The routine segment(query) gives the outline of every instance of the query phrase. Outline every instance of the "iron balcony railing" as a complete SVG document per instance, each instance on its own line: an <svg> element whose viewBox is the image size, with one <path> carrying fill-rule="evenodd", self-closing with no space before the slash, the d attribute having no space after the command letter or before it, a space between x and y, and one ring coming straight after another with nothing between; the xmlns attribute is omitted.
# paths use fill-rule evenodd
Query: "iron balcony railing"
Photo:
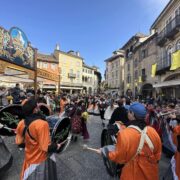
<svg viewBox="0 0 180 180"><path fill-rule="evenodd" d="M176 34L177 33L179 32L180 24L180 15L177 15L175 18L170 21L162 31L158 34L157 39L157 43L159 46L163 46L167 39L170 38L174 37Z"/></svg>
<svg viewBox="0 0 180 180"><path fill-rule="evenodd" d="M71 78L76 78L76 74L74 73L68 73L68 77Z"/></svg>
<svg viewBox="0 0 180 180"><path fill-rule="evenodd" d="M161 57L157 63L157 71L169 70L169 69L171 65L171 54L167 55L163 57Z"/></svg>

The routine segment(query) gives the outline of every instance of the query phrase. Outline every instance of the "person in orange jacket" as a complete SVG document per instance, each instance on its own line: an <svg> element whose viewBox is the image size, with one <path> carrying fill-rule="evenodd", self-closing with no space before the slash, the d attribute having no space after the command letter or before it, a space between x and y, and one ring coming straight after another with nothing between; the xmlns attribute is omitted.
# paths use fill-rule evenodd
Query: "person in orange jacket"
<svg viewBox="0 0 180 180"><path fill-rule="evenodd" d="M49 131L50 132L48 123L41 114L38 113L39 109L38 108L37 102L34 98L30 98L30 99L26 101L22 107L22 108L25 118L19 122L16 131L16 144L19 145L25 145L25 154L24 161L21 173L20 180L30 179L37 180L48 180L52 179L55 180L59 178L57 178L56 167L56 163L53 154L55 152L61 147L61 144L58 144L51 142L50 135ZM49 165L49 169L47 168L47 164L48 162L52 162ZM48 155L49 157L50 155L49 160L48 159Z"/></svg>
<svg viewBox="0 0 180 180"><path fill-rule="evenodd" d="M161 156L162 146L160 138L155 129L146 125L145 121L146 111L145 107L141 104L136 102L130 106L128 114L128 118L130 121L126 129L118 132L117 139L117 143L114 150L109 150L106 146L100 150L105 154L109 159L119 164L124 164L120 177L121 180L158 180L159 178L158 162Z"/></svg>
<svg viewBox="0 0 180 180"><path fill-rule="evenodd" d="M175 162L176 166L175 169L176 175L178 178L180 180L180 125L176 126L173 130L173 141L174 143L177 147L177 151L175 153L174 157L176 164Z"/></svg>

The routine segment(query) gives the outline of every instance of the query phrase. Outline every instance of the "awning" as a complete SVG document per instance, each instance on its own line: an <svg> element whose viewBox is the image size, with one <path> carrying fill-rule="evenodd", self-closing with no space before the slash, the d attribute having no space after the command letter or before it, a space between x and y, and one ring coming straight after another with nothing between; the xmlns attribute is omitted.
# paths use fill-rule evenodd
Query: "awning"
<svg viewBox="0 0 180 180"><path fill-rule="evenodd" d="M56 89L56 86L54 85L43 85L43 89Z"/></svg>
<svg viewBox="0 0 180 180"><path fill-rule="evenodd" d="M60 86L60 89L67 89L78 90L82 90L84 88L78 87L66 87Z"/></svg>
<svg viewBox="0 0 180 180"><path fill-rule="evenodd" d="M180 80L173 80L169 81L166 81L161 83L155 84L152 86L155 88L162 87L175 86L180 85Z"/></svg>

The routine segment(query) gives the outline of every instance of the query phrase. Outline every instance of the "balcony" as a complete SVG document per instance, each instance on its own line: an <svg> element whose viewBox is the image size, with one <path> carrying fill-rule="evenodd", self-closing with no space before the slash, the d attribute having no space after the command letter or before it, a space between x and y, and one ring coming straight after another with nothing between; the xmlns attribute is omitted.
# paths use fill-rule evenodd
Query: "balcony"
<svg viewBox="0 0 180 180"><path fill-rule="evenodd" d="M171 62L171 55L168 56L167 54L166 57L165 55L162 59L161 57L157 63L157 66L156 75L166 74L164 73L170 70Z"/></svg>
<svg viewBox="0 0 180 180"><path fill-rule="evenodd" d="M157 45L161 47L166 43L167 39L173 39L176 34L180 31L180 15L177 15L175 18L170 21L162 31L158 34L157 41Z"/></svg>
<svg viewBox="0 0 180 180"><path fill-rule="evenodd" d="M76 74L74 73L68 73L68 77L71 78L76 78Z"/></svg>

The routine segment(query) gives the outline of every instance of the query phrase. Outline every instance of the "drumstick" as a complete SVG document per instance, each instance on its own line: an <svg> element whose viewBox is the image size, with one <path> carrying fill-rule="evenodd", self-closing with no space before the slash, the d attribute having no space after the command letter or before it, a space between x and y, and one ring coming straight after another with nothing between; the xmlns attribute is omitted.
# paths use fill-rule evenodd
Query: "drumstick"
<svg viewBox="0 0 180 180"><path fill-rule="evenodd" d="M65 143L67 143L65 142L71 139L71 137L67 137L67 139L60 143L58 144L63 145Z"/></svg>
<svg viewBox="0 0 180 180"><path fill-rule="evenodd" d="M100 150L98 149L93 148L89 147L88 146L84 144L83 147L84 150L89 150L97 153L100 154Z"/></svg>
<svg viewBox="0 0 180 180"><path fill-rule="evenodd" d="M2 128L12 131L15 131L16 129L5 127Z"/></svg>

